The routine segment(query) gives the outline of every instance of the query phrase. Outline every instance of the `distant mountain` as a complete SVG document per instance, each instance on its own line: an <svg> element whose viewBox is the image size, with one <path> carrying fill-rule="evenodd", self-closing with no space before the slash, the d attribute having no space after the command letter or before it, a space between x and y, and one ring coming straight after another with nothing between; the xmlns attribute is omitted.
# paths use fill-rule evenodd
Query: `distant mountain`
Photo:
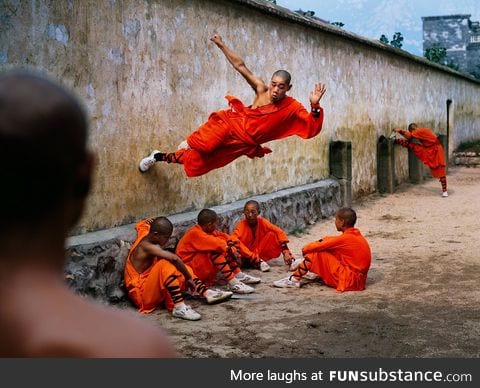
<svg viewBox="0 0 480 388"><path fill-rule="evenodd" d="M305 11L310 10L315 11L315 15L330 22L343 22L345 30L374 39L379 39L383 33L391 40L395 32L401 32L404 38L402 49L410 52L416 55L423 56L423 47L422 16L434 16L456 14L472 14L471 21L480 21L480 0L353 0L277 0L277 4L291 10L301 9Z"/></svg>

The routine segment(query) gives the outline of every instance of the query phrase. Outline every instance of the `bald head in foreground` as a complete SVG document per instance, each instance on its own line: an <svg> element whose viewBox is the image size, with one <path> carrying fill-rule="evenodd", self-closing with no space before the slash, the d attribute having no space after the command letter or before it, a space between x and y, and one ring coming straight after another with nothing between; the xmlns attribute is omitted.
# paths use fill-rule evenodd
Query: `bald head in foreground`
<svg viewBox="0 0 480 388"><path fill-rule="evenodd" d="M87 149L87 121L81 105L73 95L63 87L43 76L24 72L11 72L0 76L0 178L3 187L0 191L0 351L0 357L129 357L175 357L176 353L163 331L130 313L107 307L76 295L66 285L63 277L66 237L81 215L90 186L94 157Z"/></svg>

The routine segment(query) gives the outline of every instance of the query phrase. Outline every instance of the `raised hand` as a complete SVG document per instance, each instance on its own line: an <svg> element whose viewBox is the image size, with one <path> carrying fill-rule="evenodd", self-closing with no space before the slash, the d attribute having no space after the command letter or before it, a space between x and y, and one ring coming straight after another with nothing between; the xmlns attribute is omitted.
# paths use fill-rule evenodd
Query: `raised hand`
<svg viewBox="0 0 480 388"><path fill-rule="evenodd" d="M218 46L219 46L223 44L223 41L220 35L216 34L215 34L209 39Z"/></svg>
<svg viewBox="0 0 480 388"><path fill-rule="evenodd" d="M325 84L323 84L317 83L319 84L315 84L315 88L314 89L310 94L310 102L313 106L314 105L318 104L320 100L326 91L326 87Z"/></svg>

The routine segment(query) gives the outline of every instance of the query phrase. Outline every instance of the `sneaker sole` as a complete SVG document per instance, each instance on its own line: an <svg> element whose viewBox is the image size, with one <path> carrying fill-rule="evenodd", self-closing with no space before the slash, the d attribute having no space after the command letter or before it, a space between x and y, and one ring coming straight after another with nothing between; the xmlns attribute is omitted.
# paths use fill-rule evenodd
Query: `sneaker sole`
<svg viewBox="0 0 480 388"><path fill-rule="evenodd" d="M242 283L247 284L257 284L261 283L261 279L253 281L243 280L239 279Z"/></svg>
<svg viewBox="0 0 480 388"><path fill-rule="evenodd" d="M253 290L231 290L234 294L238 294L242 295L254 293L256 291L252 289Z"/></svg>
<svg viewBox="0 0 480 388"><path fill-rule="evenodd" d="M201 319L201 316L197 318L191 318L183 316L176 315L172 314L173 317L178 318L185 320L192 321L197 321Z"/></svg>
<svg viewBox="0 0 480 388"><path fill-rule="evenodd" d="M225 301L229 299L233 296L233 292L230 294L224 295L223 297L215 299L216 300L208 301L207 299L207 304L211 305L219 303Z"/></svg>

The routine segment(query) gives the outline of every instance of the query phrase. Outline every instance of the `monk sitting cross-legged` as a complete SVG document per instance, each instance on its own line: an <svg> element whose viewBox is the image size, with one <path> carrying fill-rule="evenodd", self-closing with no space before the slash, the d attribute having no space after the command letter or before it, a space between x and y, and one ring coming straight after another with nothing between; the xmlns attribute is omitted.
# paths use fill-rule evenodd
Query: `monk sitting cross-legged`
<svg viewBox="0 0 480 388"><path fill-rule="evenodd" d="M266 261L276 258L282 253L285 264L290 265L293 260L293 256L289 249L287 244L289 241L287 235L283 230L262 217L259 217L260 213L260 206L258 202L254 200L249 200L244 207L244 213L245 219L239 222L232 233L231 238L234 242L239 240L239 251L242 259L242 263L247 263L254 268L258 268L263 272L269 271L270 267Z"/></svg>
<svg viewBox="0 0 480 388"><path fill-rule="evenodd" d="M250 158L261 157L272 151L261 144L295 135L307 139L316 136L322 129L323 111L319 103L326 89L324 84L316 84L310 95L311 113L307 112L301 103L285 94L292 88L290 74L284 70L279 70L274 73L268 85L249 70L240 56L227 47L219 35L214 35L210 40L218 46L228 60L254 90L255 95L252 105L247 107L236 97L226 96L231 109L216 111L209 116L208 121L187 137L186 141L182 142L176 152L166 153L155 150L148 156L141 160L139 167L141 172L145 172L157 162L177 163L182 164L188 177L199 176L226 165L243 155Z"/></svg>
<svg viewBox="0 0 480 388"><path fill-rule="evenodd" d="M359 291L364 290L368 272L371 262L371 251L368 243L358 229L354 227L357 218L354 210L350 208L341 208L336 214L335 222L336 230L343 233L339 236L328 236L318 241L305 245L302 251L304 259L291 276L274 282L275 287L301 287L302 279L310 272L317 274L326 285L334 288L338 291Z"/></svg>
<svg viewBox="0 0 480 388"><path fill-rule="evenodd" d="M173 226L167 218L163 217L143 220L136 225L137 238L131 248L126 261L124 277L129 298L139 309L143 313L149 313L163 304L171 311L173 316L188 320L197 320L201 318L199 314L184 303L182 292L189 288L195 293L205 298L208 304L224 301L232 296L231 292L208 289L196 276L190 267L184 264L182 260L175 254L161 248L166 245L173 231Z"/></svg>
<svg viewBox="0 0 480 388"><path fill-rule="evenodd" d="M414 122L408 125L408 132L398 127L392 130L399 133L407 139L395 139L395 143L411 149L422 162L429 167L433 177L439 178L442 188L442 196L448 198L446 172L446 162L443 148L436 135L429 128L419 128ZM414 141L415 139L421 143L419 144Z"/></svg>
<svg viewBox="0 0 480 388"><path fill-rule="evenodd" d="M248 294L254 292L254 289L247 284L254 284L259 283L261 279L249 275L241 271L238 265L236 257L237 253L235 248L232 244L228 244L229 239L229 235L217 230L218 220L218 216L215 211L208 209L204 209L199 212L197 219L198 223L186 232L177 245L176 252L183 261L190 266L197 275L205 284L210 285L214 283L218 275L228 282L230 290L239 294Z"/></svg>

